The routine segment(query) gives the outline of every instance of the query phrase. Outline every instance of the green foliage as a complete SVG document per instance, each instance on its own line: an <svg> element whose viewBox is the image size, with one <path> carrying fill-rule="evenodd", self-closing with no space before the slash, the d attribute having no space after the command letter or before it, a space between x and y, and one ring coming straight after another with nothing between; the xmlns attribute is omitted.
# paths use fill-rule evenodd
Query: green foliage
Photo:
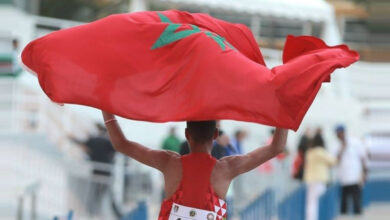
<svg viewBox="0 0 390 220"><path fill-rule="evenodd" d="M12 4L13 2L13 0L0 0L0 4Z"/></svg>
<svg viewBox="0 0 390 220"><path fill-rule="evenodd" d="M95 20L99 18L104 17L110 14L127 12L128 8L129 0L41 0L40 7L40 15L45 16L66 19L82 21L90 21Z"/></svg>

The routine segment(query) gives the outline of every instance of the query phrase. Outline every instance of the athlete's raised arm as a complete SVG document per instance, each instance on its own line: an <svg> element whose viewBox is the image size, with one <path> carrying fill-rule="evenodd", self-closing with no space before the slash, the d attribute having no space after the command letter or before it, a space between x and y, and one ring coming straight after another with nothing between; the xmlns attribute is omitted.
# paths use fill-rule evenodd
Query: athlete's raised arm
<svg viewBox="0 0 390 220"><path fill-rule="evenodd" d="M126 139L120 127L115 118L115 116L109 113L102 111L103 116L108 133L114 149L144 164L152 167L164 172L167 164L170 160L176 153L168 151L158 150L154 150L144 146L140 144Z"/></svg>
<svg viewBox="0 0 390 220"><path fill-rule="evenodd" d="M272 142L270 144L256 149L247 154L235 156L227 157L221 159L221 162L226 164L226 168L229 169L230 177L231 179L241 174L249 171L257 167L263 163L283 152L286 145L288 129L276 128L273 138Z"/></svg>

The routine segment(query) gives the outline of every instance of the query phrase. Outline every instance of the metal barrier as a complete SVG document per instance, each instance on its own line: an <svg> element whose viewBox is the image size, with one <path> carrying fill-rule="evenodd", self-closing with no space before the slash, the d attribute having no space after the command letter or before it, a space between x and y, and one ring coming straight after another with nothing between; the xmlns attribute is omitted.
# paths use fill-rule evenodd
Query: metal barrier
<svg viewBox="0 0 390 220"><path fill-rule="evenodd" d="M254 219L259 220L266 220L273 219L277 215L278 220L290 220L305 219L306 193L306 186L302 183L298 188L289 194L274 206L275 202L275 191L271 188L267 190L240 212L240 216L242 220L250 220ZM390 178L376 178L368 181L363 189L363 205L367 206L372 203L377 202L390 202ZM327 189L323 196L320 198L319 207L319 220L333 220L339 215L340 201L340 190L341 188L339 184L331 184Z"/></svg>
<svg viewBox="0 0 390 220"><path fill-rule="evenodd" d="M305 214L306 192L306 188L304 185L300 185L298 188L286 196L282 201L277 204L277 214L279 219L282 220L288 220L305 219Z"/></svg>
<svg viewBox="0 0 390 220"><path fill-rule="evenodd" d="M377 179L372 181L368 181L364 189L363 190L363 204L367 206L368 205L375 202L390 202L390 178L385 178L381 179Z"/></svg>
<svg viewBox="0 0 390 220"><path fill-rule="evenodd" d="M148 211L146 202L138 202L140 197L144 199L151 197L151 186L149 174L138 170L137 172L128 172L128 167L123 163L118 162L118 158L116 158L117 163L114 165L104 163L100 163L88 161L67 161L67 168L68 208L73 210L78 219L81 218L109 219L106 217L110 215L110 219L147 219L147 213ZM128 216L135 216L137 217L131 218Z"/></svg>
<svg viewBox="0 0 390 220"><path fill-rule="evenodd" d="M17 213L17 220L21 220L25 219L24 217L25 209L24 211L25 206L25 202L29 199L30 199L30 206L31 204L30 210L30 214L28 219L32 220L36 220L37 218L36 202L37 200L37 192L40 186L41 185L37 182L36 182L29 185L25 188L23 193L19 196L18 200Z"/></svg>
<svg viewBox="0 0 390 220"><path fill-rule="evenodd" d="M73 212L71 209L71 212L70 210L66 216L62 217L55 216L53 220L72 220L73 218Z"/></svg>
<svg viewBox="0 0 390 220"><path fill-rule="evenodd" d="M29 138L17 135L8 138L14 143L1 145L2 153L0 165L7 172L2 172L0 200L0 219L15 219L19 220L50 219L72 209L79 220L100 219L108 220L113 219L118 219L123 215L132 211L132 207L136 206L137 198L143 198L150 199L153 195L148 187L151 180L148 176L148 172L137 168L136 163L131 163L127 166L123 163L116 163L116 165L97 163L82 159L70 159L55 152L54 147L46 142L44 137ZM129 181L125 181L128 171L132 174ZM112 175L96 175L99 171L99 174L110 171ZM129 194L125 200L122 196L128 192ZM129 171L130 167L137 171ZM134 193L136 188L138 192Z"/></svg>
<svg viewBox="0 0 390 220"><path fill-rule="evenodd" d="M274 219L275 216L277 216L279 220L290 220L305 219L306 191L306 186L302 183L298 188L293 191L285 196L285 198L280 201L275 203L275 192L273 189L269 189L262 194L253 202L245 209L240 214L242 220L250 220L254 219L259 220L265 220ZM320 206L319 210L320 220L330 220L337 216L338 212L339 203L337 203L339 195L339 185L331 185L327 190L325 194L321 197L320 202Z"/></svg>
<svg viewBox="0 0 390 220"><path fill-rule="evenodd" d="M234 217L234 213L235 215L234 211L235 207L234 206L234 199L232 198L226 198L227 208L227 215L228 219L233 219Z"/></svg>
<svg viewBox="0 0 390 220"><path fill-rule="evenodd" d="M142 201L138 203L137 207L128 214L124 216L121 220L147 220L148 218L148 211L147 206L145 201Z"/></svg>
<svg viewBox="0 0 390 220"><path fill-rule="evenodd" d="M338 216L340 212L339 213L340 201L340 185L338 184L334 184L329 186L325 194L320 198L319 209L319 220L331 220Z"/></svg>
<svg viewBox="0 0 390 220"><path fill-rule="evenodd" d="M274 214L275 208L274 206L275 202L275 194L274 190L270 189L268 189L263 193L254 201L247 207L239 213L242 220L260 220L258 219L267 220L271 220Z"/></svg>

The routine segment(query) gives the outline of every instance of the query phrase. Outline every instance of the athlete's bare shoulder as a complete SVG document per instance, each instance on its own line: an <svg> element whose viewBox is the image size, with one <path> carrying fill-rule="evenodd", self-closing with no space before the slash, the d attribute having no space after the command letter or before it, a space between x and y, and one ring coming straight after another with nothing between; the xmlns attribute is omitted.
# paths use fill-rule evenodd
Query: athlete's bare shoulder
<svg viewBox="0 0 390 220"><path fill-rule="evenodd" d="M181 155L175 152L171 151L165 151L165 155L166 154L168 158L166 168L165 170L169 170L176 169L179 167L181 167Z"/></svg>
<svg viewBox="0 0 390 220"><path fill-rule="evenodd" d="M210 181L216 193L220 198L225 199L227 191L231 182L234 177L231 173L229 169L230 165L230 161L236 159L232 156L228 156L230 157L224 157L223 159L217 160L211 175Z"/></svg>
<svg viewBox="0 0 390 220"><path fill-rule="evenodd" d="M169 160L176 161L180 161L181 157L181 155L176 152L171 151L167 150L166 153L169 157L171 159Z"/></svg>
<svg viewBox="0 0 390 220"><path fill-rule="evenodd" d="M226 160L226 158L221 158L223 159L216 160L215 166L214 167L214 171L217 173L221 173L219 174L226 175L229 171L229 160Z"/></svg>
<svg viewBox="0 0 390 220"><path fill-rule="evenodd" d="M236 177L233 175L232 168L233 170L235 166L238 162L239 164L240 156L226 156L228 157L224 157L216 161L215 167L215 171L222 174L227 178L230 179Z"/></svg>

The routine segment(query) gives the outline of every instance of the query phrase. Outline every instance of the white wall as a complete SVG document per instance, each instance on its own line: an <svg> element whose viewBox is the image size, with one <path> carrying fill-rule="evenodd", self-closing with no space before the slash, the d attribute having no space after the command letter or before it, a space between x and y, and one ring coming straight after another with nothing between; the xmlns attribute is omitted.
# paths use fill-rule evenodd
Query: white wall
<svg viewBox="0 0 390 220"><path fill-rule="evenodd" d="M35 22L35 18L11 6L2 5L0 8L0 34L4 33L18 39L19 41L20 50L34 37L35 25L34 27Z"/></svg>

